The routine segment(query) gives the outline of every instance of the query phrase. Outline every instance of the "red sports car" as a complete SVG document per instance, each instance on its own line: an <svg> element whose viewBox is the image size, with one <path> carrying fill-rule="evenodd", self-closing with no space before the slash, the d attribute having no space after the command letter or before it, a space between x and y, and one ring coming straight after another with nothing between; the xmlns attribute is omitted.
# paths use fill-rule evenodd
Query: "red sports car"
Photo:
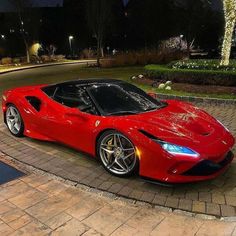
<svg viewBox="0 0 236 236"><path fill-rule="evenodd" d="M204 180L213 178L225 171L233 159L233 154L231 150L234 144L234 138L222 124L202 110L188 103L173 100L163 101L158 101L133 85L119 80L96 80L79 80L50 85L45 85L22 87L7 91L3 95L3 107L4 120L10 132L15 136L19 137L23 135L37 139L62 143L99 158L107 171L118 176L128 176L138 172L140 176L163 182L174 183L188 182Z"/></svg>

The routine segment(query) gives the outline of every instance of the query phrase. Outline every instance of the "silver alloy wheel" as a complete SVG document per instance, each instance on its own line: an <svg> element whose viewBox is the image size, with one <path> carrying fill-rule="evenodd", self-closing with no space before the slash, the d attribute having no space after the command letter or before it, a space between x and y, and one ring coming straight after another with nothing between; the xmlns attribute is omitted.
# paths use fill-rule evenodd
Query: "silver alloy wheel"
<svg viewBox="0 0 236 236"><path fill-rule="evenodd" d="M6 113L6 119L7 125L9 129L12 133L16 135L20 132L22 121L21 122L21 117L17 109L13 106L9 106Z"/></svg>
<svg viewBox="0 0 236 236"><path fill-rule="evenodd" d="M135 150L135 148L131 142L126 137L119 133L111 133L113 134L109 134L102 139L99 149L99 153L102 161L106 168L111 172L118 175L124 175L128 174L133 170L136 165L137 160Z"/></svg>

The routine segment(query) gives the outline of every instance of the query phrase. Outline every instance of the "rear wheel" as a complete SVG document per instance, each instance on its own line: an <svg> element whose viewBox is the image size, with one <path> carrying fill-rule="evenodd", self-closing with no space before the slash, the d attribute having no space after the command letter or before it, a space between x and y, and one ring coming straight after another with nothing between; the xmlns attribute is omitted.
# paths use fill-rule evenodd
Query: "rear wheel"
<svg viewBox="0 0 236 236"><path fill-rule="evenodd" d="M99 138L97 148L97 153L100 158L105 169L109 172L116 176L123 177L130 176L136 172L138 167L138 159L136 155L135 148L131 141L125 136L119 132L115 131L107 131Z"/></svg>
<svg viewBox="0 0 236 236"><path fill-rule="evenodd" d="M19 137L23 136L24 129L24 125L23 120L21 116L19 111L14 105L10 104L7 108L6 114L4 115L6 116L5 118L7 126L12 135Z"/></svg>

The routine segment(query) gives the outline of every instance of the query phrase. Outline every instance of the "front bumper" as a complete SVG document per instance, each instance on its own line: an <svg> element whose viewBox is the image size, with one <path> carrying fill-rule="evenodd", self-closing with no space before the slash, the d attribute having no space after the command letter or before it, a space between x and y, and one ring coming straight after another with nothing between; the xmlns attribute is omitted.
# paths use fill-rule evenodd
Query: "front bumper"
<svg viewBox="0 0 236 236"><path fill-rule="evenodd" d="M208 176L216 174L218 172L219 172L230 163L231 163L234 157L232 151L229 151L226 155L224 159L218 163L214 163L213 161L209 160L204 160L200 162L187 171L182 174L185 176Z"/></svg>
<svg viewBox="0 0 236 236"><path fill-rule="evenodd" d="M142 158L140 167L140 174L141 176L150 180L158 181L164 183L174 184L179 183L187 183L192 182L203 181L213 179L222 174L223 174L230 165L234 158L234 154L229 149L224 151L225 155L220 155L215 159L202 158L201 160L189 159L171 158L160 154L159 158L152 159L152 165L148 165L151 163L151 159L147 159L152 157L150 153L146 156ZM146 166L143 164L147 164Z"/></svg>

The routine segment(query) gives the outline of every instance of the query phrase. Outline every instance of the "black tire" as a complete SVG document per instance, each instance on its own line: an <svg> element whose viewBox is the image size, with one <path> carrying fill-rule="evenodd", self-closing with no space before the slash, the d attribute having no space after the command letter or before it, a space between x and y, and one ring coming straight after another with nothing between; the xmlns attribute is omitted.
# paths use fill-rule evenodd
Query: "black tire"
<svg viewBox="0 0 236 236"><path fill-rule="evenodd" d="M24 129L24 123L21 115L19 111L15 105L11 104L10 103L7 107L7 110L4 115L4 119L6 122L7 127L11 134L16 137L23 137ZM16 130L14 133L9 126L9 123L7 121L7 114L9 109L10 109L12 108L16 111L18 112L20 122L19 129L20 130Z"/></svg>
<svg viewBox="0 0 236 236"><path fill-rule="evenodd" d="M128 177L132 176L138 172L139 164L139 160L137 156L136 155L135 147L132 143L126 136L119 132L115 130L107 130L109 131L105 131L99 138L97 142L96 151L97 155L101 162L105 170L115 176L122 177ZM107 138L114 136L115 135L119 135L122 141L128 144L129 141L129 143L134 149L134 154L129 158L132 158L134 163L132 163L131 168L126 172L125 173L123 172L114 171L113 169L109 168L108 169L108 165L104 159L103 154L101 150L101 145L102 147L103 141ZM124 159L120 157L119 162L122 161L123 163ZM112 156L113 155L114 160L115 158L115 154L109 154Z"/></svg>

